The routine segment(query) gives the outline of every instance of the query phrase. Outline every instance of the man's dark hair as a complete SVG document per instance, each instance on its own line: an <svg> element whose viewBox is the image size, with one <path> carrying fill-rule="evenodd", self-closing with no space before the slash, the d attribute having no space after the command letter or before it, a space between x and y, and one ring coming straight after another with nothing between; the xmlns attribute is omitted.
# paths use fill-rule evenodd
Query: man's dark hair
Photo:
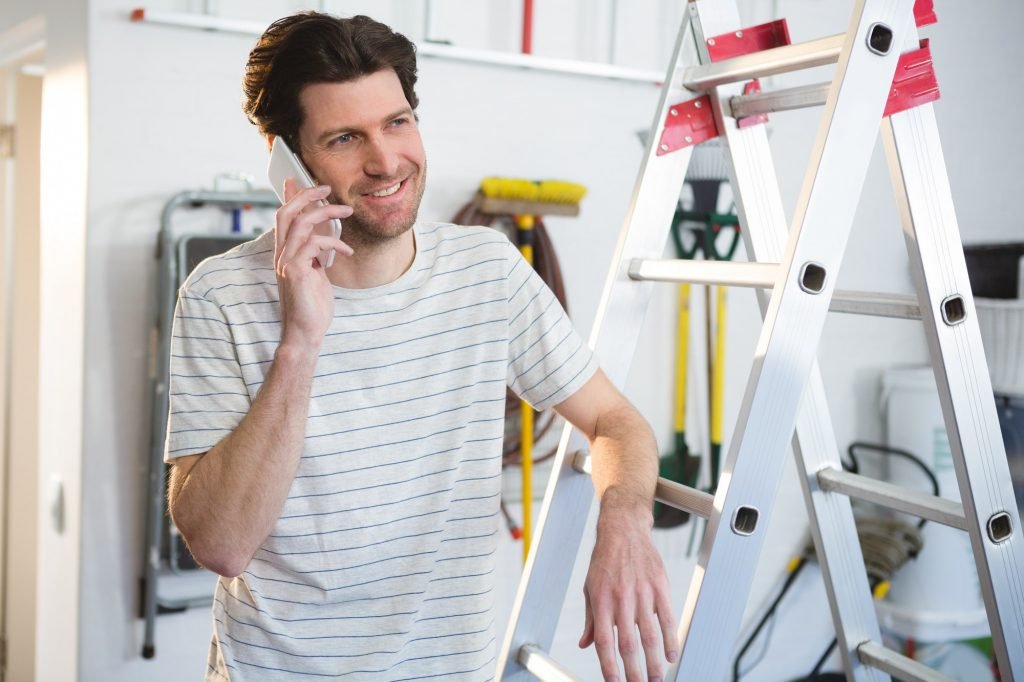
<svg viewBox="0 0 1024 682"><path fill-rule="evenodd" d="M365 16L342 18L309 10L279 19L269 26L250 53L243 82L245 97L243 111L264 136L280 136L298 152L298 132L304 120L304 114L298 97L302 89L311 84L351 81L391 67L396 73L410 107L415 110L419 103L413 88L417 78L415 47L412 42L386 25Z"/></svg>

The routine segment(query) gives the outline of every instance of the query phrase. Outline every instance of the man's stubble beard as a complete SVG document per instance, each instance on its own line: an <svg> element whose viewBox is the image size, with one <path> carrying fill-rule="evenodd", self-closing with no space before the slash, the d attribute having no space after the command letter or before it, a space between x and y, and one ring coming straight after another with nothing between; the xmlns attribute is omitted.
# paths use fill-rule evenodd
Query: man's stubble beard
<svg viewBox="0 0 1024 682"><path fill-rule="evenodd" d="M408 219L396 228L385 228L366 220L355 214L343 220L342 239L355 250L360 251L377 250L383 248L406 233L415 224L425 188L426 180L426 162L419 172L419 180Z"/></svg>

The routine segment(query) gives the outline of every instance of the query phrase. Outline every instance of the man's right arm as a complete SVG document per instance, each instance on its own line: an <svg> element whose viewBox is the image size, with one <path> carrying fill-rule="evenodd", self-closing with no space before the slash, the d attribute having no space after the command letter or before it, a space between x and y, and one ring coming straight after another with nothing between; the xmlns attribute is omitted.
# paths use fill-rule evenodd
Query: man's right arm
<svg viewBox="0 0 1024 682"><path fill-rule="evenodd" d="M272 363L245 416L232 431L205 453L178 457L172 467L167 508L197 561L222 576L239 576L269 534L280 515L302 455L313 375L322 340L333 318L334 302L332 285L315 259L322 250L331 249L342 255L352 255L352 249L336 238L314 234L314 226L331 218L345 218L352 214L349 206L316 204L330 191L325 187L296 191L294 183L287 182L284 191L287 200L277 213L274 261L281 311L281 339Z"/></svg>
<svg viewBox="0 0 1024 682"><path fill-rule="evenodd" d="M241 573L269 534L286 500L301 456L306 425L311 383L317 355L301 349L279 346L265 381L246 415L232 433L205 454L182 457L172 467L168 493L170 514L199 564L223 576L234 577Z"/></svg>

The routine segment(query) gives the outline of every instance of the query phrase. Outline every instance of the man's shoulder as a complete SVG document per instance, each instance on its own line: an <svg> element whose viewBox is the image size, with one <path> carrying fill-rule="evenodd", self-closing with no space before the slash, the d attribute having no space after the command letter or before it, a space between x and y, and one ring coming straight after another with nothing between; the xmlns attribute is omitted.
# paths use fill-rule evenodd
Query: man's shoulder
<svg viewBox="0 0 1024 682"><path fill-rule="evenodd" d="M268 231L223 253L205 259L194 268L182 285L183 289L212 301L217 292L243 285L276 284L273 265L274 236L272 231Z"/></svg>
<svg viewBox="0 0 1024 682"><path fill-rule="evenodd" d="M424 224L418 234L424 251L429 253L433 252L434 259L463 260L469 261L482 258L495 259L507 259L514 254L514 250L505 232L499 229L483 226L471 226L448 223Z"/></svg>

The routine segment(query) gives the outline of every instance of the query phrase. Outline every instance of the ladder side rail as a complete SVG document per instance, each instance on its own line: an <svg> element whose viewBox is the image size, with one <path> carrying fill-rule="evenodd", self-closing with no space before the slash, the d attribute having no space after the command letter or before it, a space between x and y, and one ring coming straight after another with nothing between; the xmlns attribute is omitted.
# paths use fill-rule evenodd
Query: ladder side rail
<svg viewBox="0 0 1024 682"><path fill-rule="evenodd" d="M693 96L680 88L683 54L690 35L690 14L684 14L670 63L628 212L619 236L590 337L590 345L611 382L620 388L625 385L654 283L630 280L627 267L634 256L662 257L678 198L693 149L688 147L660 157L657 153L669 108L678 100ZM496 680L524 682L532 677L518 661L518 651L526 644L549 652L573 567L594 498L592 479L574 469L575 451L588 448L585 438L566 424L555 458L531 547L520 582L496 670ZM615 327L604 329L604 319L615 320Z"/></svg>
<svg viewBox="0 0 1024 682"><path fill-rule="evenodd" d="M886 55L872 54L867 48L868 31L879 22L889 27L899 46L911 20L910 1L862 0L856 4L793 223L784 263L786 274L773 291L740 414L715 501L717 513L710 519L683 613L680 635L683 645L676 680L722 679L726 672L733 642L739 627L782 469L782 453L790 447L802 398L814 364L814 357L852 221L899 52L891 48ZM824 279L816 284L806 278L810 262L821 268ZM759 515L754 527L741 521ZM716 115L721 111L721 102L715 99Z"/></svg>
<svg viewBox="0 0 1024 682"><path fill-rule="evenodd" d="M817 470L826 466L841 467L841 459L835 440L819 368L815 361L799 415L792 447L808 511L811 534L814 541L847 680L879 682L891 679L884 672L864 665L858 655L858 645L865 641L881 642L881 635L859 544L851 503L847 496L826 494L819 489L815 478ZM783 259L788 232L781 196L764 125L741 128L727 124L723 117L727 109L719 106L717 119L726 144L728 163L747 256L759 262L777 262ZM768 292L758 291L757 296L763 317L768 303ZM706 11L701 18L727 26L730 16L707 17ZM728 91L724 87L715 95L728 102Z"/></svg>
<svg viewBox="0 0 1024 682"><path fill-rule="evenodd" d="M881 635L861 552L851 503L847 496L822 492L816 481L816 471L826 467L841 468L841 458L835 439L820 370L815 362L800 410L793 445L793 453L809 517L809 525L823 579L847 677L851 680L889 680L889 675L863 665L856 650L863 641L881 642ZM741 129L730 126L725 128L737 204L747 253L761 262L782 259L787 233L774 167L768 152L767 133L762 125ZM758 300L763 316L768 304L768 292L758 291Z"/></svg>
<svg viewBox="0 0 1024 682"><path fill-rule="evenodd" d="M936 122L932 104L925 104L889 117L883 123L883 139L918 294L960 493L991 629L996 657L1004 680L1024 680L1024 541L996 409Z"/></svg>

